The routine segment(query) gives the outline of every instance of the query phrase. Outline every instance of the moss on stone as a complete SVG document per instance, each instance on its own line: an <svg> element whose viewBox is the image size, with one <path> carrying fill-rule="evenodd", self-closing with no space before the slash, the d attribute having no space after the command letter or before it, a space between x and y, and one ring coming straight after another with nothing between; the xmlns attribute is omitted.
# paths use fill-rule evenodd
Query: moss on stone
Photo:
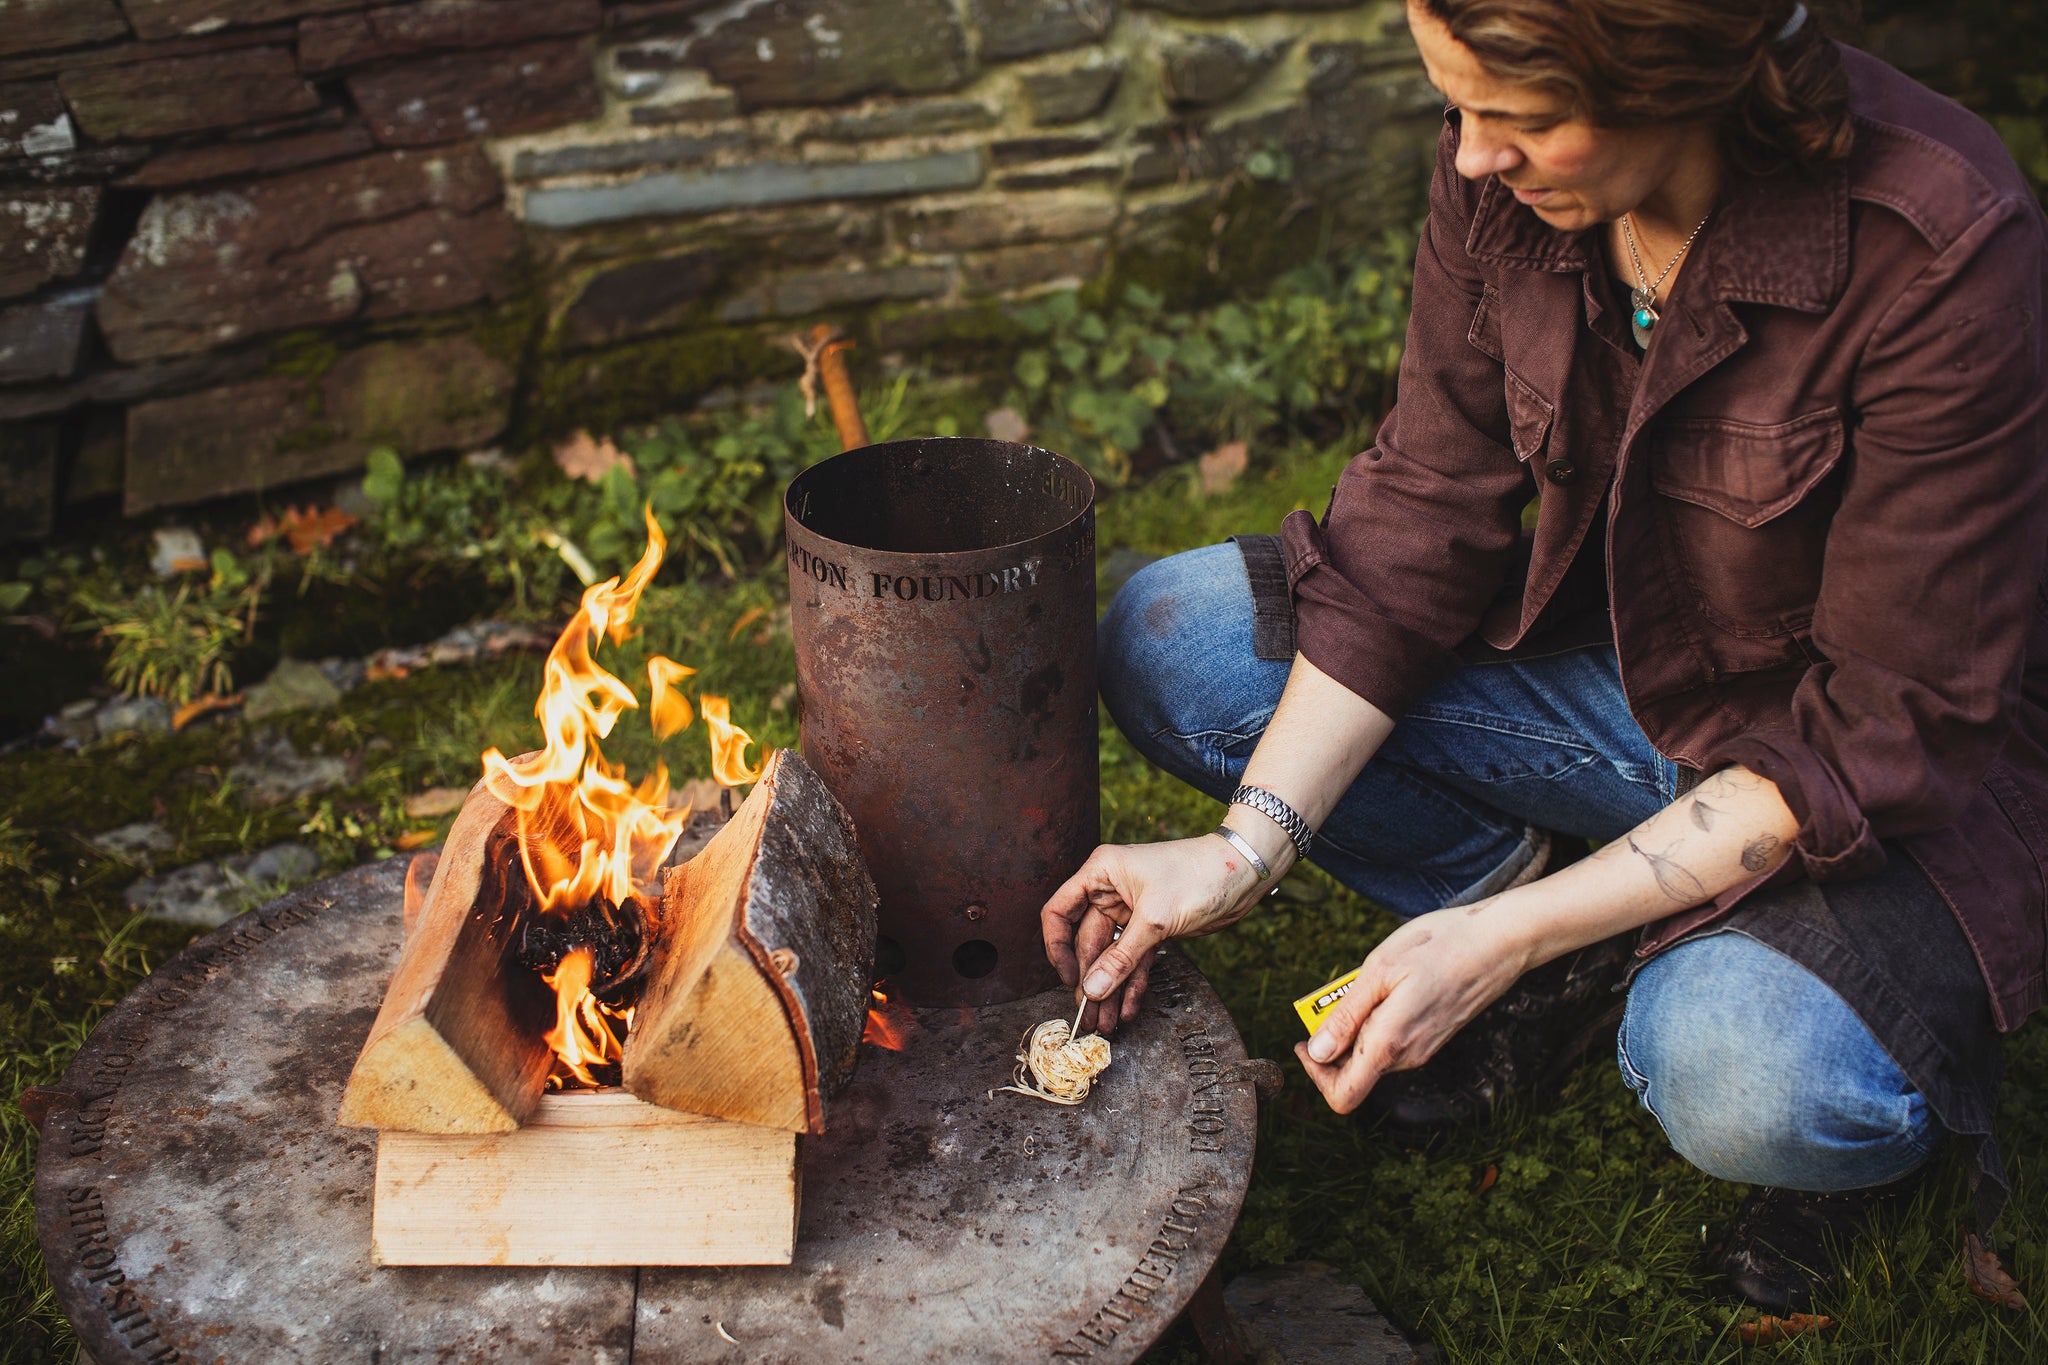
<svg viewBox="0 0 2048 1365"><path fill-rule="evenodd" d="M981 300L946 309L912 304L887 305L872 309L865 315L864 337L878 350L900 353L938 374L971 374L998 368L1006 369L1009 357L1028 339L1007 308L995 300Z"/></svg>
<svg viewBox="0 0 2048 1365"><path fill-rule="evenodd" d="M522 441L548 440L577 428L606 432L689 408L697 397L720 387L791 378L799 363L787 348L774 344L763 332L742 328L716 328L658 337L595 351L543 354L528 377L527 404L515 436Z"/></svg>
<svg viewBox="0 0 2048 1365"><path fill-rule="evenodd" d="M342 350L335 333L311 330L301 330L284 334L271 343L266 364L266 372L272 375L292 377L314 382L323 378L341 358Z"/></svg>
<svg viewBox="0 0 2048 1365"><path fill-rule="evenodd" d="M1231 187L1221 202L1204 197L1166 214L1121 241L1110 265L1084 292L1084 301L1107 301L1118 297L1134 283L1161 295L1169 307L1203 307L1239 297L1304 262L1321 256L1332 247L1326 206L1300 210L1286 185L1252 182Z"/></svg>
<svg viewBox="0 0 2048 1365"><path fill-rule="evenodd" d="M275 441L272 449L274 454L285 454L324 450L346 439L344 433L325 421L316 420L284 434ZM319 389L315 386L308 400L309 415L318 419L321 402Z"/></svg>
<svg viewBox="0 0 2048 1365"><path fill-rule="evenodd" d="M530 257L523 255L510 272L510 293L494 307L485 311L463 328L487 354L505 366L523 385L532 348L546 323L547 310L544 275Z"/></svg>

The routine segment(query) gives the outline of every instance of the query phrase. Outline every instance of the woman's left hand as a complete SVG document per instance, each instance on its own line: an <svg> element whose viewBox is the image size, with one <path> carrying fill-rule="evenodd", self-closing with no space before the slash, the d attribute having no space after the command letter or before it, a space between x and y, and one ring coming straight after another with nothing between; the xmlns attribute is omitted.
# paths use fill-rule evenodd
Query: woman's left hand
<svg viewBox="0 0 2048 1365"><path fill-rule="evenodd" d="M1420 1067L1460 1028L1501 995L1533 964L1524 945L1483 904L1425 913L1399 927L1368 956L1357 979L1310 1040L1295 1047L1309 1075L1337 1113L1351 1113L1386 1073Z"/></svg>

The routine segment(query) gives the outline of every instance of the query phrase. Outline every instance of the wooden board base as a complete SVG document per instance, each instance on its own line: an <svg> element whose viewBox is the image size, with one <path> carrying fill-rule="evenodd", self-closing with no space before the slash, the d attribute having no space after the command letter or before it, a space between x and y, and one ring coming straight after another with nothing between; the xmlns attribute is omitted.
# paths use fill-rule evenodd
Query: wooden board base
<svg viewBox="0 0 2048 1365"><path fill-rule="evenodd" d="M378 1265L787 1265L793 1257L799 1195L795 1133L688 1114L646 1104L623 1090L546 1094L527 1123L512 1133L464 1135L383 1131L378 1137L371 1256Z"/></svg>

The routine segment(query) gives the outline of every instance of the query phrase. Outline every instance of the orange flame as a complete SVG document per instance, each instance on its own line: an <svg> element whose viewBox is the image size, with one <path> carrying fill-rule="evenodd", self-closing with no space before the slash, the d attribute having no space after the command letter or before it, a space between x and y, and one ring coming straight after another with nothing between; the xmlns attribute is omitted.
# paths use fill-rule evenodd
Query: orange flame
<svg viewBox="0 0 2048 1365"><path fill-rule="evenodd" d="M729 704L726 698L707 694L701 697L699 707L709 732L713 777L722 786L732 787L749 784L757 781L766 764L749 768L745 761L745 750L754 743L748 732L729 721Z"/></svg>
<svg viewBox="0 0 2048 1365"><path fill-rule="evenodd" d="M617 905L639 890L650 891L655 873L689 822L689 807L668 808L668 772L662 763L637 787L627 781L622 767L606 761L597 743L609 736L621 713L640 704L626 684L593 661L592 650L605 637L617 644L628 638L636 603L664 559L665 540L650 511L646 517L649 539L645 553L623 581L617 577L592 586L548 656L536 710L547 742L540 753L515 762L494 748L483 754L485 779L490 791L516 810L521 855L529 881L544 909L573 909L602 894ZM692 671L658 656L649 664L656 691L650 713L659 737L686 723L686 702L672 691L673 682Z"/></svg>
<svg viewBox="0 0 2048 1365"><path fill-rule="evenodd" d="M543 982L555 991L557 999L557 1019L555 1027L544 1035L563 1067L580 1083L594 1088L600 1084L593 1068L622 1061L621 1035L630 1027L632 1010L615 1011L599 1002L589 989L594 969L594 954L589 948L576 948L567 955L552 974L543 974ZM619 1020L620 1028L615 1033L611 1020Z"/></svg>
<svg viewBox="0 0 2048 1365"><path fill-rule="evenodd" d="M482 756L485 785L515 810L520 856L530 886L542 911L573 911L601 896L618 906L635 896L657 901L656 874L687 827L692 813L688 802L671 808L668 769L661 762L637 785L600 751L622 714L641 705L629 685L595 662L593 651L607 639L617 645L631 637L635 607L664 561L666 541L649 507L645 514L649 542L629 573L591 586L548 655L536 708L546 742L539 752L514 761L494 747ZM612 1025L631 1016L600 1004L589 990L593 965L589 952L578 950L545 978L557 994L557 1025L547 1038L560 1060L559 1073L593 1085L591 1067L618 1059L623 1029ZM657 655L648 662L648 716L656 741L666 740L692 723L692 705L677 687L696 670ZM751 737L730 723L726 700L706 696L699 702L709 729L714 771L725 786L753 780L760 774L743 763Z"/></svg>
<svg viewBox="0 0 2048 1365"><path fill-rule="evenodd" d="M675 688L675 684L695 673L695 669L675 663L661 656L649 660L648 669L651 689L650 704L650 721L657 741L664 740L688 726L692 719L692 709L688 700Z"/></svg>
<svg viewBox="0 0 2048 1365"><path fill-rule="evenodd" d="M870 991L875 1003L868 1012L862 1041L892 1051L902 1051L913 1026L913 1018L907 1005L891 999L884 991L877 988Z"/></svg>

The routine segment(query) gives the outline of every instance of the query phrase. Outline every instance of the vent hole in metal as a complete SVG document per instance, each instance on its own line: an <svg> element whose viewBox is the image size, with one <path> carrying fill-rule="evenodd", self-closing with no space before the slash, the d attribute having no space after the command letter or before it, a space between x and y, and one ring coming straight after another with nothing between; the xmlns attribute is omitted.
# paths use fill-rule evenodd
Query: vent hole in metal
<svg viewBox="0 0 2048 1365"><path fill-rule="evenodd" d="M964 978L977 979L987 976L995 970L998 959L998 951L994 944L985 940L968 940L955 949L952 959L956 972Z"/></svg>
<svg viewBox="0 0 2048 1365"><path fill-rule="evenodd" d="M899 973L907 963L907 955L899 943L889 936L881 935L877 938L876 977L885 979Z"/></svg>

